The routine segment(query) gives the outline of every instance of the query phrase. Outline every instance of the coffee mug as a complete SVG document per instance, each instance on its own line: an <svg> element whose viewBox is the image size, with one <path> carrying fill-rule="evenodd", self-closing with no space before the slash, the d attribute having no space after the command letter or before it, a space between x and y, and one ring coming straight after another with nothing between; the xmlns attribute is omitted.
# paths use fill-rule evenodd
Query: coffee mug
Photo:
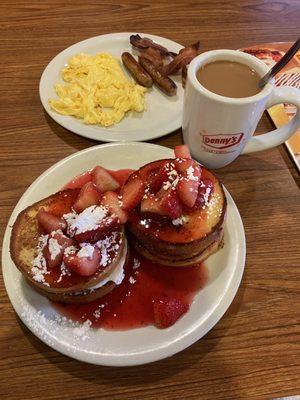
<svg viewBox="0 0 300 400"><path fill-rule="evenodd" d="M192 156L208 168L221 168L232 162L239 155L264 150L274 147L284 142L296 131L300 124L300 90L290 87L274 87L275 79L270 80L259 93L250 97L240 98L231 98L218 95L208 90L199 83L196 74L199 68L211 62L223 60L242 63L247 65L256 71L260 77L264 76L270 69L264 62L251 55L236 50L214 50L202 54L196 57L189 65L186 85L182 126L184 142L189 145ZM265 109L281 103L291 103L297 107L297 112L293 119L284 126L264 134L252 136Z"/></svg>

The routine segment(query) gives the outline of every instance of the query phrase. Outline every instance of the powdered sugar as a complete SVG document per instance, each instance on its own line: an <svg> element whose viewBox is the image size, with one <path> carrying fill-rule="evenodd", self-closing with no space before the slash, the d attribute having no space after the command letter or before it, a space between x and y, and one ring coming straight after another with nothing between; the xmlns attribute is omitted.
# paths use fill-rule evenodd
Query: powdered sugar
<svg viewBox="0 0 300 400"><path fill-rule="evenodd" d="M37 254L35 258L33 259L32 264L31 272L32 272L34 280L47 286L49 286L49 285L46 281L45 283L45 279L44 275L49 274L47 270L46 260L43 254L43 250L47 244L48 239L50 235L41 235L39 238L37 248Z"/></svg>
<svg viewBox="0 0 300 400"><path fill-rule="evenodd" d="M60 275L57 281L57 283L61 282L63 277L66 276L70 276L71 274L71 273L64 263L62 263L60 267Z"/></svg>
<svg viewBox="0 0 300 400"><path fill-rule="evenodd" d="M66 221L68 225L68 232L70 236L74 236L75 234L79 234L87 231L91 231L97 229L101 221L107 216L108 212L108 208L103 206L96 206L94 205L89 207L84 210L79 214L73 213L65 214L63 217Z"/></svg>
<svg viewBox="0 0 300 400"><path fill-rule="evenodd" d="M87 318L79 327L75 327L73 332L75 337L80 337L83 341L87 339L88 337L87 332L88 334L88 330L89 331L92 324L92 322L88 319Z"/></svg>
<svg viewBox="0 0 300 400"><path fill-rule="evenodd" d="M197 181L198 179L199 178L194 175L195 170L194 170L193 166L191 166L185 171L187 172L187 176L188 180Z"/></svg>
<svg viewBox="0 0 300 400"><path fill-rule="evenodd" d="M180 178L176 169L175 168L175 164L171 162L172 163L167 163L165 166L165 168L167 172L168 180L162 184L164 185L162 186L164 190L168 190L171 187L176 188L180 179Z"/></svg>
<svg viewBox="0 0 300 400"><path fill-rule="evenodd" d="M95 248L91 245L87 243L82 243L81 245L81 249L78 251L77 256L81 258L86 258L84 257L91 258L92 258Z"/></svg>
<svg viewBox="0 0 300 400"><path fill-rule="evenodd" d="M140 267L140 261L136 258L134 258L133 261L133 269L136 269Z"/></svg>
<svg viewBox="0 0 300 400"><path fill-rule="evenodd" d="M175 226L181 226L185 224L189 219L188 216L182 215L178 218L173 220L172 219L172 224Z"/></svg>
<svg viewBox="0 0 300 400"><path fill-rule="evenodd" d="M124 266L126 258L127 252L127 242L125 242L124 247L123 254L117 265L109 276L103 280L98 284L90 288L93 290L103 286L109 281L113 282L117 285L121 284L125 276L124 270Z"/></svg>
<svg viewBox="0 0 300 400"><path fill-rule="evenodd" d="M105 267L106 266L112 261L111 257L109 253L118 251L122 242L122 236L121 239L120 237L118 242L117 243L118 234L117 232L113 232L110 236L107 236L103 239L97 242L96 245L99 248L101 255L100 265Z"/></svg>
<svg viewBox="0 0 300 400"><path fill-rule="evenodd" d="M60 254L62 247L58 242L57 239L51 238L49 238L48 242L48 246L51 260L53 260Z"/></svg>

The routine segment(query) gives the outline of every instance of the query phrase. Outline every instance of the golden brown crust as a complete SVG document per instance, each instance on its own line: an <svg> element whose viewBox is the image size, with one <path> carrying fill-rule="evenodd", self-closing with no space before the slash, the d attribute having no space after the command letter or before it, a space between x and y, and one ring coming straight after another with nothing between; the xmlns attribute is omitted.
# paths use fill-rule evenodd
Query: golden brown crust
<svg viewBox="0 0 300 400"><path fill-rule="evenodd" d="M203 262L211 255L220 249L223 245L223 228L220 228L216 237L214 241L210 243L207 247L197 254L187 258L183 259L174 258L174 253L173 257L169 257L162 253L152 253L142 245L134 239L130 242L135 249L143 256L153 262L160 263L158 264L163 265L177 267L186 267Z"/></svg>
<svg viewBox="0 0 300 400"><path fill-rule="evenodd" d="M16 266L31 284L44 292L55 293L55 294L72 292L78 290L82 290L87 289L96 285L111 274L121 258L125 247L124 228L121 232L122 242L119 250L112 262L103 269L99 271L91 277L78 276L77 281L69 287L61 287L58 282L54 282L48 286L36 281L32 272L32 261L35 256L38 239L40 235L39 228L36 216L42 206L46 211L55 204L59 204L61 208L61 201L66 206L62 213L70 212L73 204L78 194L78 189L68 189L59 192L37 202L28 207L19 214L13 226L10 243L10 249L11 257Z"/></svg>
<svg viewBox="0 0 300 400"><path fill-rule="evenodd" d="M88 289L84 291L75 292L67 293L61 293L49 292L43 289L45 288L38 287L31 282L33 281L26 279L27 283L35 290L42 295L46 297L51 301L69 304L81 304L90 302L98 299L104 296L110 292L115 288L116 284L110 281L106 283L106 284L99 288L93 289Z"/></svg>

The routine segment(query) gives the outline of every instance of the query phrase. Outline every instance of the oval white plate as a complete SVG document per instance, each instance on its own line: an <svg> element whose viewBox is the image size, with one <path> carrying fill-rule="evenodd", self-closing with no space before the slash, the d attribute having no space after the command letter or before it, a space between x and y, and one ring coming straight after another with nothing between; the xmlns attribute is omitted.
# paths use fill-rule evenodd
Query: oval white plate
<svg viewBox="0 0 300 400"><path fill-rule="evenodd" d="M117 143L97 146L81 151L62 160L43 173L26 191L15 208L9 221L4 237L2 259L4 281L11 302L18 315L31 331L44 342L58 351L76 359L95 364L115 366L125 366L149 363L172 355L184 349L202 337L213 327L226 311L234 297L240 283L245 263L245 238L243 226L238 210L230 194L226 191L228 209L225 227L225 246L206 261L209 276L208 283L196 296L189 312L174 325L168 329L160 330L153 326L127 331L107 331L103 329L91 329L80 336L71 324L61 320L49 301L30 288L26 283L10 258L9 247L11 227L20 211L34 202L57 191L74 176L98 164L110 169L131 168L138 168L144 164L157 159L173 157L173 150L161 146L145 143Z"/></svg>
<svg viewBox="0 0 300 400"><path fill-rule="evenodd" d="M181 127L182 110L183 102L183 90L180 76L173 77L178 87L176 96L170 97L164 94L154 86L150 89L146 95L147 109L142 113L131 113L125 116L121 122L109 128L105 128L98 125L87 125L74 117L61 115L53 111L48 104L48 99L57 97L54 88L54 84L58 82L63 82L60 76L60 71L72 56L80 52L91 54L106 52L111 54L121 60L121 54L125 51L132 52L132 48L129 40L129 36L135 33L126 32L124 33L117 33L99 36L88 39L73 45L58 54L48 65L45 69L41 77L39 88L40 98L44 108L49 115L59 124L65 128L77 134L94 140L110 142L123 141L145 141L163 136ZM141 36L146 36L166 47L171 51L178 53L182 46L179 44L168 39L148 34L140 33ZM124 67L125 74L128 74Z"/></svg>

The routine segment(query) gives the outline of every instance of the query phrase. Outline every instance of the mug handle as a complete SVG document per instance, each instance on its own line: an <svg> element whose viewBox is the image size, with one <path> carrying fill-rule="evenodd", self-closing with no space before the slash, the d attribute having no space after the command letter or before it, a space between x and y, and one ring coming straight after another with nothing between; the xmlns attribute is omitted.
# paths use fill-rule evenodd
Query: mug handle
<svg viewBox="0 0 300 400"><path fill-rule="evenodd" d="M272 94L268 100L266 106L267 109L277 104L285 103L289 103L294 105L297 107L297 111L294 117L285 125L281 127L264 134L258 135L251 138L243 149L242 154L246 154L258 151L266 150L279 145L286 141L287 139L295 133L297 129L300 125L300 90L290 87L287 86L283 87L279 87L274 89Z"/></svg>

